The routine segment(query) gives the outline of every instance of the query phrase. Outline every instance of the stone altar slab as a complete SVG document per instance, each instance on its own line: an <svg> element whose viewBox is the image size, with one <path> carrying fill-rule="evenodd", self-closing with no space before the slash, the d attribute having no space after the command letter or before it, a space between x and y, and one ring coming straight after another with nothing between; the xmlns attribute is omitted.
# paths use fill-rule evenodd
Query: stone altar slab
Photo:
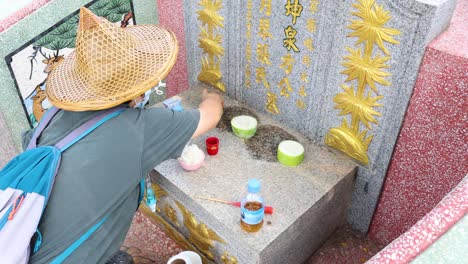
<svg viewBox="0 0 468 264"><path fill-rule="evenodd" d="M227 95L260 111L267 113L274 119L290 126L318 144L327 145L343 151L364 165L359 168L355 192L348 220L358 230L367 231L379 197L381 189L414 85L424 50L428 43L448 25L457 0L347 0L343 1L297 0L272 1L268 0L200 1L186 1L184 6L190 85L195 86L199 80L225 91Z"/></svg>
<svg viewBox="0 0 468 264"><path fill-rule="evenodd" d="M205 147L204 140L209 136L217 136L220 140L220 150L217 156L207 156L203 167L194 172L184 171L176 160L169 160L156 167L151 177L156 186L156 192L159 197L158 216L153 214L153 218L165 219L164 226L175 240L184 243L180 233L190 242L186 247L193 247L204 254L208 261L213 260L219 263L300 263L313 253L337 227L345 223L346 215L353 187L356 166L344 156L313 144L299 133L284 126L263 114L257 113L260 125L274 125L282 128L299 140L305 146L305 159L303 164L293 168L283 166L276 162L254 159L248 151L244 140L236 137L232 132L224 131L218 128L192 141L201 148ZM240 209L232 206L194 198L199 195L228 200L239 200L245 191L248 178L259 178L262 183L262 193L267 204L275 208L274 214L265 218L264 226L259 232L250 234L240 228ZM201 100L201 89L194 88L182 94L184 108L195 108ZM237 102L226 98L225 107L240 106Z"/></svg>

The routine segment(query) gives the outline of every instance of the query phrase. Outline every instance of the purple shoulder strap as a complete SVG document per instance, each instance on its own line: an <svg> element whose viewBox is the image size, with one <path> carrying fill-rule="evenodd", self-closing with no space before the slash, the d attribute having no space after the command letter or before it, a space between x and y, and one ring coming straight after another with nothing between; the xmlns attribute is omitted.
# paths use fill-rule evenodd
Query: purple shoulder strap
<svg viewBox="0 0 468 264"><path fill-rule="evenodd" d="M97 115L77 128L54 145L63 152L69 147L87 135L102 124L108 120L118 115L126 109L122 107L113 107L115 108L108 109Z"/></svg>
<svg viewBox="0 0 468 264"><path fill-rule="evenodd" d="M27 150L38 147L37 146L37 140L40 135L50 122L55 115L60 111L60 109L55 107L52 107L44 114L30 141L28 145Z"/></svg>
<svg viewBox="0 0 468 264"><path fill-rule="evenodd" d="M62 151L66 150L69 147L87 135L91 132L96 128L108 120L118 115L126 109L123 107L113 107L115 108L108 109L97 115L74 130L69 134L59 141L55 146ZM53 117L60 110L54 107L50 110L46 112L47 116L44 116L35 132L33 137L30 142L27 149L29 149L37 147L37 139L43 131Z"/></svg>

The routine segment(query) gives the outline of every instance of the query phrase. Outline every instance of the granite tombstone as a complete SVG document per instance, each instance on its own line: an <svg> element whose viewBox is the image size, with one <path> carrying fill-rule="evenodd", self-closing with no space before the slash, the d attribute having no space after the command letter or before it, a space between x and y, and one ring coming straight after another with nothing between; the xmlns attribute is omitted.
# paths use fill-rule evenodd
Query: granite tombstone
<svg viewBox="0 0 468 264"><path fill-rule="evenodd" d="M286 0L282 1L262 0L225 1L219 0L184 1L190 85L194 86L199 80L225 91L228 96L266 113L303 134L316 143L342 151L360 164L353 201L348 220L357 229L366 232L372 217L414 85L423 53L427 44L448 25L456 4L456 0L355 0L335 1L313 0Z"/></svg>

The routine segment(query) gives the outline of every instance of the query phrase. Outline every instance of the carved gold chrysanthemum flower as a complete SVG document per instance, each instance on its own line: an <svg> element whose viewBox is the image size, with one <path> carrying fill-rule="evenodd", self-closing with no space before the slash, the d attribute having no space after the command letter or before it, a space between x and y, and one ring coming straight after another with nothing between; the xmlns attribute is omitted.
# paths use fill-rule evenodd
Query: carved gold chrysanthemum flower
<svg viewBox="0 0 468 264"><path fill-rule="evenodd" d="M384 41L393 44L398 44L400 43L391 36L399 35L401 31L391 28L383 27L391 18L389 11L384 10L382 5L375 4L375 0L358 0L359 2L352 5L359 11L357 12L352 12L353 15L362 19L360 20L352 20L348 28L355 30L347 36L352 37L358 37L357 46L361 43L365 43L366 54L371 55L373 47L376 44L386 55L390 54L388 50L384 45Z"/></svg>
<svg viewBox="0 0 468 264"><path fill-rule="evenodd" d="M351 48L347 47L346 48L351 55L344 57L345 61L341 64L347 68L347 69L341 72L342 73L348 75L346 82L358 79L358 94L363 94L366 84L370 86L374 92L378 93L376 88L375 83L378 83L389 87L390 83L384 78L386 77L392 75L384 70L390 66L385 64L391 57L381 57L377 55L373 58L365 54L363 56L360 49L355 50Z"/></svg>
<svg viewBox="0 0 468 264"><path fill-rule="evenodd" d="M381 107L382 105L377 103L377 101L384 97L382 96L371 97L369 92L366 97L363 96L361 97L355 94L354 88L342 84L341 86L344 90L344 92L340 93L335 96L333 100L336 104L334 109L341 109L340 115L346 115L351 114L353 120L359 121L363 123L368 129L371 129L370 123L378 124L378 122L373 116L381 116L383 115L372 108L377 107Z"/></svg>
<svg viewBox="0 0 468 264"><path fill-rule="evenodd" d="M199 20L202 21L203 26L207 25L211 28L220 27L224 27L224 19L221 15L217 13L222 7L222 1L218 0L204 0L200 1L199 5L203 7L204 9L197 11L198 17Z"/></svg>
<svg viewBox="0 0 468 264"><path fill-rule="evenodd" d="M220 237L214 231L209 228L203 223L199 222L192 213L188 210L180 203L176 201L176 205L178 206L182 213L184 219L183 221L185 227L189 232L190 234L188 238L196 248L206 255L209 259L214 260L214 255L211 250L215 245L215 241L225 244L226 242Z"/></svg>
<svg viewBox="0 0 468 264"><path fill-rule="evenodd" d="M209 53L207 54L213 55L219 58L224 55L224 48L221 46L222 42L222 35L210 36L208 33L205 28L201 28L201 31L199 40L199 47L203 49L204 53Z"/></svg>
<svg viewBox="0 0 468 264"><path fill-rule="evenodd" d="M222 76L219 63L210 63L209 59L205 57L206 58L202 58L202 67L201 72L198 77L199 80L206 83L211 84L213 84L220 80Z"/></svg>
<svg viewBox="0 0 468 264"><path fill-rule="evenodd" d="M367 150L370 143L372 140L373 134L366 138L368 130L364 130L360 132L353 130L348 124L345 117L341 126L330 129L328 133L325 138L325 144L344 153L365 165L368 165L369 159L367 154Z"/></svg>
<svg viewBox="0 0 468 264"><path fill-rule="evenodd" d="M221 82L222 74L220 68L220 64L219 62L215 62L211 63L209 59L210 58L204 57L206 58L202 58L202 68L200 73L198 76L198 80L205 83L212 85L222 91L225 92L225 85Z"/></svg>

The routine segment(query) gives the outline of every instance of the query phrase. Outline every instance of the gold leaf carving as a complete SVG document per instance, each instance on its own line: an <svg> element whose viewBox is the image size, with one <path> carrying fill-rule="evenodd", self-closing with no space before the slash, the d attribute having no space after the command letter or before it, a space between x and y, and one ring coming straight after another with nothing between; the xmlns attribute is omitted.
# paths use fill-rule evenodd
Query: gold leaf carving
<svg viewBox="0 0 468 264"><path fill-rule="evenodd" d="M288 75L292 72L294 63L295 63L295 59L293 58L291 54L284 55L286 56L281 57L282 63L280 66L285 72Z"/></svg>
<svg viewBox="0 0 468 264"><path fill-rule="evenodd" d="M316 20L311 18L307 20L307 22L306 26L307 30L311 33L314 33L316 30Z"/></svg>
<svg viewBox="0 0 468 264"><path fill-rule="evenodd" d="M305 89L305 86L301 86L299 91L299 95L302 97L307 97L307 93Z"/></svg>
<svg viewBox="0 0 468 264"><path fill-rule="evenodd" d="M140 206L140 209L142 213L154 222L162 225L164 230L166 234L180 246L185 250L189 250L191 251L198 252L198 250L175 228L161 217L161 216L152 212L151 211L145 204L141 204L144 206ZM202 254L200 254L203 263L210 263L206 257Z"/></svg>
<svg viewBox="0 0 468 264"><path fill-rule="evenodd" d="M372 135L366 138L367 130L361 132L357 132L349 127L345 117L341 126L336 128L332 128L326 136L325 140L325 144L333 148L345 153L349 156L362 163L366 165L369 163L369 159L367 155L367 150L370 143L373 137Z"/></svg>
<svg viewBox="0 0 468 264"><path fill-rule="evenodd" d="M296 105L299 109L304 110L307 108L307 107L306 103L302 100L298 100L300 99L296 100Z"/></svg>
<svg viewBox="0 0 468 264"><path fill-rule="evenodd" d="M251 39L252 35L252 24L250 20L249 20L246 25L246 37L247 39Z"/></svg>
<svg viewBox="0 0 468 264"><path fill-rule="evenodd" d="M217 241L223 243L227 243L217 235L214 231L210 229L203 223L199 223L191 212L186 209L183 205L176 201L177 205L181 211L184 218L184 225L188 230L190 234L189 239L196 247L210 259L214 259L214 254L209 250L214 246L214 242Z"/></svg>
<svg viewBox="0 0 468 264"><path fill-rule="evenodd" d="M198 17L198 19L203 22L202 23L203 26L207 25L209 29L214 29L215 27L219 27L223 28L224 26L224 18L220 15L217 13L222 7L222 1L220 0L201 0L199 4L199 5L203 7L204 9L197 11Z"/></svg>
<svg viewBox="0 0 468 264"><path fill-rule="evenodd" d="M374 116L381 116L381 113L374 110L374 107L379 107L383 105L376 103L379 100L384 96L377 96L372 98L369 93L366 97L356 95L353 88L343 84L341 85L345 92L337 94L334 98L335 106L336 109L341 109L340 115L346 115L351 114L353 122L353 126L356 130L357 122L362 122L367 128L371 129L370 122L373 123L378 124L378 123Z"/></svg>
<svg viewBox="0 0 468 264"><path fill-rule="evenodd" d="M257 44L257 60L263 64L271 65L270 58L269 48L268 44Z"/></svg>
<svg viewBox="0 0 468 264"><path fill-rule="evenodd" d="M280 113L280 112L277 106L277 102L278 98L276 94L269 92L267 92L267 97L266 108L269 112L273 114L277 114Z"/></svg>
<svg viewBox="0 0 468 264"><path fill-rule="evenodd" d="M335 109L341 109L340 115L351 115L351 126L348 125L346 118L344 118L341 127L331 128L325 138L325 143L330 146L341 151L365 165L369 163L367 151L374 135L367 136L368 130L360 130L361 122L367 129L371 130L371 123L378 124L376 117L382 115L374 108L383 106L376 102L384 97L379 95L376 83L387 86L391 83L385 78L391 75L387 70L389 66L385 63L390 59L390 51L384 46L385 42L392 44L400 44L392 37L400 34L400 30L384 27L391 18L390 12L385 10L382 5L378 5L375 0L358 0L352 6L358 10L351 13L360 20L352 20L348 28L353 30L347 37L358 37L355 48L346 47L350 55L345 56L342 65L346 67L342 73L347 75L346 83L357 80L357 86L356 91L353 86L341 85L344 91L334 96ZM373 55L374 45L379 47L384 56L379 55L377 50ZM371 91L375 92L379 96L371 97ZM370 88L366 97L366 85ZM363 50L360 49L363 44Z"/></svg>
<svg viewBox="0 0 468 264"><path fill-rule="evenodd" d="M250 63L252 59L252 48L249 42L248 45L246 47L246 58L247 62L249 62Z"/></svg>
<svg viewBox="0 0 468 264"><path fill-rule="evenodd" d="M386 86L391 85L384 77L392 75L384 70L389 67L384 63L390 59L390 57L380 57L378 54L373 60L370 56L361 54L361 50L357 49L357 50L347 47L347 49L350 54L344 58L346 60L341 64L347 68L341 73L348 75L347 82L357 79L358 81L358 92L363 95L366 84L370 86L374 92L378 93L375 83L379 83Z"/></svg>
<svg viewBox="0 0 468 264"><path fill-rule="evenodd" d="M300 78L302 82L308 83L309 81L309 77L307 73L308 72L303 72L302 71L301 76Z"/></svg>
<svg viewBox="0 0 468 264"><path fill-rule="evenodd" d="M312 64L311 57L307 55L306 55L304 56L302 61L305 66L310 67L311 67L311 62Z"/></svg>
<svg viewBox="0 0 468 264"><path fill-rule="evenodd" d="M352 12L353 15L362 19L360 20L352 20L351 25L347 27L354 31L347 36L352 37L358 37L356 46L362 43L365 43L365 53L371 56L374 45L377 44L380 49L387 55L391 55L388 50L384 45L384 42L395 44L399 44L400 43L391 36L393 36L401 34L399 30L383 27L391 18L389 11L385 11L382 5L375 4L375 0L358 0L358 3L352 4L359 12Z"/></svg>
<svg viewBox="0 0 468 264"><path fill-rule="evenodd" d="M216 56L218 59L222 56L224 56L224 49L221 45L222 41L222 35L210 36L205 28L201 28L201 31L199 40L199 47L203 49L204 53L205 53Z"/></svg>
<svg viewBox="0 0 468 264"><path fill-rule="evenodd" d="M250 88L251 86L251 72L250 65L247 65L245 71L245 86L246 88Z"/></svg>
<svg viewBox="0 0 468 264"><path fill-rule="evenodd" d="M288 98L290 97L290 93L294 90L293 89L288 78L287 77L283 77L285 78L281 79L278 85L281 89L280 94L282 96Z"/></svg>
<svg viewBox="0 0 468 264"><path fill-rule="evenodd" d="M319 1L317 0L310 0L310 2L309 11L313 14L314 14L318 11L318 7Z"/></svg>
<svg viewBox="0 0 468 264"><path fill-rule="evenodd" d="M205 83L209 84L222 91L225 92L225 84L221 81L222 75L220 69L220 61L222 56L224 56L224 49L222 46L222 36L216 34L217 28L224 28L224 19L218 12L222 7L222 0L202 0L198 3L204 9L197 11L198 18L202 23L201 31L199 37L199 47L203 49L203 53L208 55L202 58L202 71L199 73L198 80Z"/></svg>
<svg viewBox="0 0 468 264"><path fill-rule="evenodd" d="M272 6L271 0L261 0L260 9L260 13L264 13L266 16L270 16L271 14L271 4Z"/></svg>
<svg viewBox="0 0 468 264"><path fill-rule="evenodd" d="M256 82L258 83L262 82L265 88L269 89L270 87L270 86L266 77L266 69L264 67L260 67L256 69Z"/></svg>
<svg viewBox="0 0 468 264"><path fill-rule="evenodd" d="M259 24L258 34L265 42L267 38L273 38L272 34L270 32L270 20L268 19L260 19Z"/></svg>
<svg viewBox="0 0 468 264"><path fill-rule="evenodd" d="M300 51L296 45L296 41L297 41L295 37L297 34L297 30L293 28L293 27L289 25L288 27L284 29L285 37L283 40L283 45L289 52L291 49L295 52L299 52Z"/></svg>
<svg viewBox="0 0 468 264"><path fill-rule="evenodd" d="M199 75L198 78L199 81L212 85L224 92L225 92L224 84L221 81L222 74L221 74L219 62L211 64L208 58L204 57L206 58L202 58L202 70Z"/></svg>
<svg viewBox="0 0 468 264"><path fill-rule="evenodd" d="M285 6L285 15L287 16L291 16L292 18L292 24L295 25L297 20L297 17L300 17L303 10L303 6L300 4L299 0L287 0L287 2Z"/></svg>
<svg viewBox="0 0 468 264"><path fill-rule="evenodd" d="M304 46L311 52L313 52L315 48L314 48L313 44L313 40L312 38L309 38L305 39L303 43L304 43Z"/></svg>
<svg viewBox="0 0 468 264"><path fill-rule="evenodd" d="M224 83L220 81L216 82L213 86L223 92L225 92L226 89Z"/></svg>
<svg viewBox="0 0 468 264"><path fill-rule="evenodd" d="M165 190L161 188L158 184L152 183L152 187L156 197L157 197L158 201L159 200L163 197L167 196L168 194Z"/></svg>
<svg viewBox="0 0 468 264"><path fill-rule="evenodd" d="M237 264L238 262L236 258L232 256L229 256L231 255L227 252L224 252L223 257L222 255L221 259L224 264Z"/></svg>
<svg viewBox="0 0 468 264"><path fill-rule="evenodd" d="M177 226L181 226L180 225L178 222L177 213L175 209L169 205L167 204L165 204L164 209L164 211L169 220L175 225Z"/></svg>

